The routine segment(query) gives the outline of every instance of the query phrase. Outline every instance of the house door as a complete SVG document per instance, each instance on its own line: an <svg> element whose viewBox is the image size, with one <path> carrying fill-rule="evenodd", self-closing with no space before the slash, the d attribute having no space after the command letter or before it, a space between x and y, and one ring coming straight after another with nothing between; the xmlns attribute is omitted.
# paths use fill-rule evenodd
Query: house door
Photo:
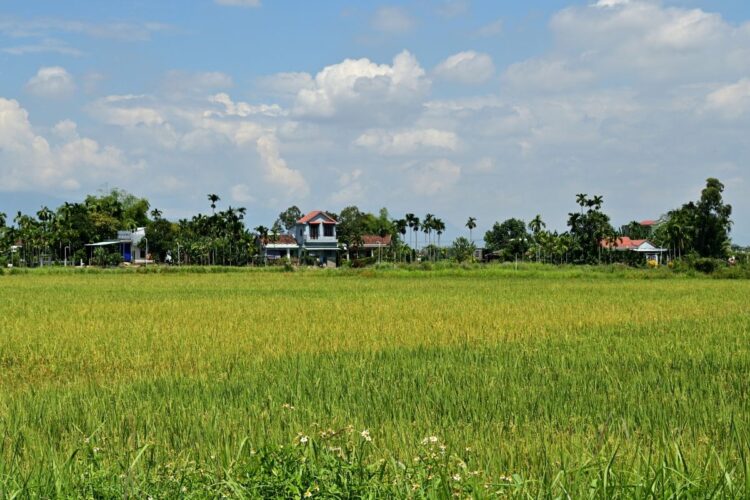
<svg viewBox="0 0 750 500"><path fill-rule="evenodd" d="M122 251L123 261L126 262L131 262L132 260L131 248L131 244L127 243L123 244L122 245Z"/></svg>

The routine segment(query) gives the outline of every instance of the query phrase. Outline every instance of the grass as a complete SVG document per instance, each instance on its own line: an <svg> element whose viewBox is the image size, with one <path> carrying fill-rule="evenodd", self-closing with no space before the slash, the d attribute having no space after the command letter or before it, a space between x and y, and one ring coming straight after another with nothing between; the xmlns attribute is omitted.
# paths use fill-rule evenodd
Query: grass
<svg viewBox="0 0 750 500"><path fill-rule="evenodd" d="M750 495L749 443L750 281L699 278L647 279L671 274L611 270L545 269L532 266L517 272L513 268L320 272L145 273L131 272L69 273L23 273L0 277L0 496L232 496L236 497L363 496L502 496L643 497L694 496L740 497Z"/></svg>

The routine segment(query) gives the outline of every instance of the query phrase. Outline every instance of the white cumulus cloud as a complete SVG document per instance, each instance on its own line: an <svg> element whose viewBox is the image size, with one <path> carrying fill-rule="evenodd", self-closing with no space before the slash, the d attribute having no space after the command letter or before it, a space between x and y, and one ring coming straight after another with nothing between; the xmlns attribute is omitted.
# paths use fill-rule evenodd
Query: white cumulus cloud
<svg viewBox="0 0 750 500"><path fill-rule="evenodd" d="M43 67L38 70L37 74L28 81L25 88L30 93L41 97L52 98L57 98L70 96L74 92L76 87L73 78L65 68L58 66Z"/></svg>
<svg viewBox="0 0 750 500"><path fill-rule="evenodd" d="M285 115L287 113L281 107L275 104L269 105L266 104L254 105L244 102L234 102L228 94L224 93L219 93L208 98L210 102L222 105L225 111L221 112L213 113L219 116L232 116L247 117L253 115L264 115L272 117Z"/></svg>
<svg viewBox="0 0 750 500"><path fill-rule="evenodd" d="M431 196L439 194L449 190L457 183L461 176L461 167L454 163L446 159L439 159L437 160L421 163L410 169L409 177L413 191L418 194L422 195Z"/></svg>
<svg viewBox="0 0 750 500"><path fill-rule="evenodd" d="M387 121L395 118L402 118L404 113L419 107L419 103L429 89L430 81L426 78L424 70L413 55L406 50L394 57L392 65L374 63L368 59L347 59L340 63L325 67L315 77L313 86L299 91L296 97L294 111L297 116L329 118L338 115L346 115L369 121Z"/></svg>
<svg viewBox="0 0 750 500"><path fill-rule="evenodd" d="M300 171L290 168L280 154L278 140L273 136L269 135L265 135L257 139L256 148L261 159L264 172L264 179L269 183L278 185L286 190L285 195L290 195L302 197L306 196L310 190Z"/></svg>
<svg viewBox="0 0 750 500"><path fill-rule="evenodd" d="M104 178L110 179L125 176L134 169L141 169L142 165L129 163L123 152L117 148L110 146L102 146L93 139L79 136L76 124L69 120L61 122L54 128L54 133L64 141L60 145L54 145L46 138L34 132L28 113L17 101L0 98L0 185L5 190L35 189L53 191L57 189L75 189L85 183L90 185Z"/></svg>
<svg viewBox="0 0 750 500"><path fill-rule="evenodd" d="M472 51L464 51L450 56L439 64L434 71L436 76L443 79L455 82L467 84L478 84L485 83L493 76L495 69L492 59L489 55Z"/></svg>
<svg viewBox="0 0 750 500"><path fill-rule="evenodd" d="M709 94L706 99L706 105L708 109L718 111L726 117L735 118L745 115L750 112L750 78L745 78L735 83L723 86Z"/></svg>
<svg viewBox="0 0 750 500"><path fill-rule="evenodd" d="M452 132L429 128L400 131L395 133L382 130L373 130L365 132L356 139L355 145L373 150L386 155L400 155L413 153L421 150L430 149L455 151L458 146L458 137Z"/></svg>

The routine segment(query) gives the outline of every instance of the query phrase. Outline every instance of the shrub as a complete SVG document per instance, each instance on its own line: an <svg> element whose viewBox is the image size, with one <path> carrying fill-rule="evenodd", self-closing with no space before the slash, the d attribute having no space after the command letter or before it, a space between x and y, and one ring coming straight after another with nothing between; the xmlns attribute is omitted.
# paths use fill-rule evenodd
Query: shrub
<svg viewBox="0 0 750 500"><path fill-rule="evenodd" d="M724 267L724 263L720 260L711 258L696 258L692 266L698 271L708 274L710 274L723 267Z"/></svg>
<svg viewBox="0 0 750 500"><path fill-rule="evenodd" d="M352 267L355 268L361 268L371 266L377 262L377 259L373 257L366 257L368 258L364 258L354 259L352 262Z"/></svg>

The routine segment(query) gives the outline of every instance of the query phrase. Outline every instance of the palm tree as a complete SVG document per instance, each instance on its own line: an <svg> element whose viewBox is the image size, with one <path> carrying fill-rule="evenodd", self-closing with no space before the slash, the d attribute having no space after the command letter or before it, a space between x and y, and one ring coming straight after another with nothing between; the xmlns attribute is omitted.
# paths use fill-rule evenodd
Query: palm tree
<svg viewBox="0 0 750 500"><path fill-rule="evenodd" d="M5 237L6 232L5 230L5 226L7 218L7 216L4 212L0 212L0 248L4 247L3 241Z"/></svg>
<svg viewBox="0 0 750 500"><path fill-rule="evenodd" d="M220 198L218 195L214 194L208 194L207 197L210 203L211 209L212 207L212 212L215 214L216 205L219 200L220 202Z"/></svg>
<svg viewBox="0 0 750 500"><path fill-rule="evenodd" d="M430 239L430 235L433 228L433 214L427 213L424 218L422 225L422 231L425 235L425 245L429 251Z"/></svg>
<svg viewBox="0 0 750 500"><path fill-rule="evenodd" d="M160 219L163 212L157 208L155 208L150 212L153 219L156 220Z"/></svg>
<svg viewBox="0 0 750 500"><path fill-rule="evenodd" d="M528 224L529 229L533 232L537 254L537 263L540 259L540 241L539 235L542 229L546 227L546 225L541 218L541 217L538 213L533 220Z"/></svg>
<svg viewBox="0 0 750 500"><path fill-rule="evenodd" d="M583 213L583 208L587 203L587 194L583 193L580 193L576 195L576 203L580 205L581 209L581 213Z"/></svg>
<svg viewBox="0 0 750 500"><path fill-rule="evenodd" d="M470 241L473 245L472 229L476 228L476 218L474 217L470 217L465 225L469 230L470 232Z"/></svg>
<svg viewBox="0 0 750 500"><path fill-rule="evenodd" d="M446 228L445 224L441 219L437 218L436 217L433 221L433 225L437 235L438 241L437 246L438 244L438 253L439 251L440 253L440 236L442 235ZM438 254L438 258L439 256L439 252Z"/></svg>
<svg viewBox="0 0 750 500"><path fill-rule="evenodd" d="M529 222L528 226L531 231L536 234L540 232L542 228L546 228L546 225L541 218L541 217L538 213L533 220Z"/></svg>
<svg viewBox="0 0 750 500"><path fill-rule="evenodd" d="M415 257L418 247L418 233L421 227L421 222L419 218L415 216L413 219L413 223L412 230L414 238L414 249Z"/></svg>
<svg viewBox="0 0 750 500"><path fill-rule="evenodd" d="M400 234L401 236L405 236L407 232L407 226L408 224L406 219L398 219L391 222L396 233ZM395 245L395 237L392 242L392 245Z"/></svg>
<svg viewBox="0 0 750 500"><path fill-rule="evenodd" d="M266 245L268 238L269 230L266 226L261 225L254 228L254 229L258 234L259 240L259 244L263 246L264 250L264 260L266 257Z"/></svg>
<svg viewBox="0 0 750 500"><path fill-rule="evenodd" d="M592 199L590 200L592 205L594 206L596 210L600 210L603 203L603 196L599 195L594 195Z"/></svg>

